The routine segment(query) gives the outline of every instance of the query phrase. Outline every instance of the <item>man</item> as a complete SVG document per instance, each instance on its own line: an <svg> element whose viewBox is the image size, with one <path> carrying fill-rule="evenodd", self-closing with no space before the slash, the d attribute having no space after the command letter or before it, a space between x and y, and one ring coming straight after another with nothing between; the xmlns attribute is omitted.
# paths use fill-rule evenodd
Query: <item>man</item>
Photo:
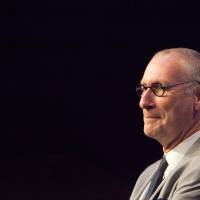
<svg viewBox="0 0 200 200"><path fill-rule="evenodd" d="M156 162L145 169L138 179L131 195L130 200L154 200L158 199L163 200L200 200L200 54L195 50L183 48L175 48L161 51L155 54L147 66L140 84L135 90L139 93L141 97L139 104L143 112L144 128L144 132L146 136L156 140L163 146L164 158L167 162L160 181L157 186L153 185L155 181L153 177L158 175L158 167L161 161Z"/></svg>

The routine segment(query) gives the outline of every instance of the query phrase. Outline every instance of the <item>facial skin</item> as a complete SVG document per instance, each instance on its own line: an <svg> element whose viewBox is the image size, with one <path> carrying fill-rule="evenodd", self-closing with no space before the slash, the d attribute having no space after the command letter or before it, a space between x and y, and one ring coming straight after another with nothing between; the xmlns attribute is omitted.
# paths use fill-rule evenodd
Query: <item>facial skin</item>
<svg viewBox="0 0 200 200"><path fill-rule="evenodd" d="M187 88L191 86L191 83L187 84L180 85L165 91L164 97L159 97L155 96L149 88L144 92L139 103L140 107L143 111L144 127L144 131L145 135L154 139L158 141L163 147L164 152L168 152L185 139L200 129L200 102L199 97L194 94L188 94L185 92ZM169 85L186 81L190 81L184 79L185 73L180 55L175 53L171 53L166 55L158 55L153 58L148 65L144 73L141 83L147 86L151 86L152 83L159 82L164 84Z"/></svg>

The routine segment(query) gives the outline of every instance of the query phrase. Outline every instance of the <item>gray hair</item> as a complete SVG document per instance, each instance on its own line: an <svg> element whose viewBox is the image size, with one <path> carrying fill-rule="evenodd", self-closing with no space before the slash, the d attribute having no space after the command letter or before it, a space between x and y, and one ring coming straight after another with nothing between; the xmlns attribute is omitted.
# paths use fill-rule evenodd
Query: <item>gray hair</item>
<svg viewBox="0 0 200 200"><path fill-rule="evenodd" d="M200 54L198 51L191 49L187 48L183 48L179 47L181 48L175 48L165 49L160 51L154 55L154 57L157 56L162 55L173 54L177 54L179 57L178 62L184 66L186 70L186 75L187 79L192 80L196 80L200 81Z"/></svg>

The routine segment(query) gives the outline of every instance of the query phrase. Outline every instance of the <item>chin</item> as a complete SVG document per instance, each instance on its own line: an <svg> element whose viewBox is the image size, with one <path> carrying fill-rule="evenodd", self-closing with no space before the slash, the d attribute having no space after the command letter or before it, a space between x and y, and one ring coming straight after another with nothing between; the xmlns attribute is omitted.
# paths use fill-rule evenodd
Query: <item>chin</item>
<svg viewBox="0 0 200 200"><path fill-rule="evenodd" d="M157 131L150 129L145 129L144 127L144 132L147 137L157 140L158 136L159 135Z"/></svg>

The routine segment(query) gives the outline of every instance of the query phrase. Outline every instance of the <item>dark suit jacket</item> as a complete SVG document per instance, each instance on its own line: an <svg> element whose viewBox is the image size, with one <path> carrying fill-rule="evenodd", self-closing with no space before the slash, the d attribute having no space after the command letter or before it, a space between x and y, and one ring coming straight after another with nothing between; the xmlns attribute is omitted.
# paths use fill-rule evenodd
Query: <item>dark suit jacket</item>
<svg viewBox="0 0 200 200"><path fill-rule="evenodd" d="M198 139L184 156L180 163L176 167L174 171L170 173L167 177L159 186L150 199L151 200L159 199L160 200L200 200L200 139ZM142 193L149 182L152 176L155 172L158 166L159 160L145 169L138 179L131 195L130 200L139 200ZM159 197L155 199L155 197L160 191Z"/></svg>

